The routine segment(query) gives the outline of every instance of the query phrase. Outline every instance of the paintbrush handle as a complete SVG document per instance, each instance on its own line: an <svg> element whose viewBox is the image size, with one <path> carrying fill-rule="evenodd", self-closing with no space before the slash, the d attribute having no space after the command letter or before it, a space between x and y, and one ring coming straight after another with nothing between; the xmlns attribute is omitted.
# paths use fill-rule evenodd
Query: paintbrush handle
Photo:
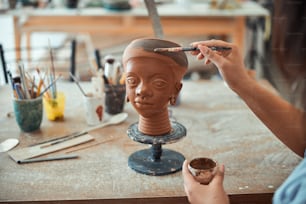
<svg viewBox="0 0 306 204"><path fill-rule="evenodd" d="M71 77L74 81L84 96L88 96L87 95L83 89L80 85L78 80L70 71L70 75Z"/></svg>
<svg viewBox="0 0 306 204"><path fill-rule="evenodd" d="M25 100L26 99L30 99L31 97L29 93L26 80L24 68L22 64L20 63L18 64L21 80L21 85L23 89L24 93Z"/></svg>
<svg viewBox="0 0 306 204"><path fill-rule="evenodd" d="M59 144L72 139L82 136L88 133L85 131L84 132L80 132L79 134L72 135L68 137L60 139L50 143L43 145L40 146L40 148L44 148Z"/></svg>
<svg viewBox="0 0 306 204"><path fill-rule="evenodd" d="M156 48L155 47L154 52L173 52L190 51L194 51L198 50L199 52L199 48L197 47L172 47L170 48ZM231 47L215 46L209 46L207 47L214 51L226 51L231 50Z"/></svg>
<svg viewBox="0 0 306 204"><path fill-rule="evenodd" d="M38 158L28 159L24 160L20 160L17 162L18 164L31 163L37 162L52 161L57 160L72 159L78 158L78 155L61 155L59 156L54 157Z"/></svg>
<svg viewBox="0 0 306 204"><path fill-rule="evenodd" d="M216 46L208 46L211 50L218 51L222 51L231 50L231 47Z"/></svg>
<svg viewBox="0 0 306 204"><path fill-rule="evenodd" d="M196 47L184 47L180 49L182 50L180 51L195 51L200 49Z"/></svg>
<svg viewBox="0 0 306 204"><path fill-rule="evenodd" d="M48 85L46 89L45 87L45 90L41 92L39 96L42 96L50 87L54 85L56 81L61 77L59 76L49 84L49 87Z"/></svg>
<svg viewBox="0 0 306 204"><path fill-rule="evenodd" d="M77 132L71 133L67 135L60 137L55 138L48 140L37 143L35 143L31 145L29 145L30 147L33 146L40 145L48 143L57 141L62 140L66 138L70 138L75 136L83 134L85 131L79 131Z"/></svg>
<svg viewBox="0 0 306 204"><path fill-rule="evenodd" d="M213 46L209 46L207 47L214 51L222 51L231 50L231 47L214 46ZM182 51L192 51L201 50L197 47L192 47L188 48L182 48Z"/></svg>

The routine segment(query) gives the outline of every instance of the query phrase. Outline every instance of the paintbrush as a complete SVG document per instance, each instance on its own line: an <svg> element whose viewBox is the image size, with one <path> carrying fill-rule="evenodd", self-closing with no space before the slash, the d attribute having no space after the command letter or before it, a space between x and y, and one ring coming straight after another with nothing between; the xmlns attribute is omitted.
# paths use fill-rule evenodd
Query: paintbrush
<svg viewBox="0 0 306 204"><path fill-rule="evenodd" d="M27 83L25 75L25 73L23 63L22 65L20 61L18 64L18 66L20 74L21 81L21 85L24 91L25 95L24 94L25 98L25 99L29 99L31 98L30 94L28 90Z"/></svg>
<svg viewBox="0 0 306 204"><path fill-rule="evenodd" d="M58 141L61 141L67 138L73 138L77 136L81 136L85 134L87 134L87 132L83 131L79 131L77 132L71 133L64 136L55 138L48 140L37 143L35 143L31 145L29 145L29 147L33 146L40 145L47 143Z"/></svg>
<svg viewBox="0 0 306 204"><path fill-rule="evenodd" d="M51 81L53 81L55 77L55 72L54 61L52 49L50 44L50 40L48 39L49 50L51 63L51 76L50 74L51 78ZM56 97L57 92L56 83L53 83L51 88L52 92L52 98L55 99Z"/></svg>
<svg viewBox="0 0 306 204"><path fill-rule="evenodd" d="M41 92L39 96L42 96L47 90L48 92L48 89L52 86L54 85L52 84L55 84L57 80L61 77L61 73L57 78L52 81L45 89L45 90Z"/></svg>
<svg viewBox="0 0 306 204"><path fill-rule="evenodd" d="M51 161L58 160L70 159L74 159L80 157L77 155L58 155L60 156L48 157L40 158L36 158L21 160L17 161L18 164L30 163L37 162Z"/></svg>
<svg viewBox="0 0 306 204"><path fill-rule="evenodd" d="M78 79L70 72L70 75L71 77L74 81L84 96L86 97L87 95L79 83Z"/></svg>
<svg viewBox="0 0 306 204"><path fill-rule="evenodd" d="M172 52L189 51L195 51L200 49L196 47L171 47L169 48L156 48L155 47L154 52ZM231 47L214 46L208 46L211 50L216 51L226 51L231 50Z"/></svg>
<svg viewBox="0 0 306 204"><path fill-rule="evenodd" d="M57 140L50 143L41 145L40 148L44 148L49 147L54 145L59 144L72 139L82 136L88 133L87 131L83 131L73 135L73 134L70 136L60 139Z"/></svg>

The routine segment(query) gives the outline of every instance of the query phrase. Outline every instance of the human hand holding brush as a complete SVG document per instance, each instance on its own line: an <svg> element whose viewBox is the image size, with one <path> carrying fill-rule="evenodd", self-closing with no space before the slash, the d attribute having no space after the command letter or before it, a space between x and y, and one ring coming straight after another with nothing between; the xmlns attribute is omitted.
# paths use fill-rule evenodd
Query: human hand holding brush
<svg viewBox="0 0 306 204"><path fill-rule="evenodd" d="M205 41L200 41L191 43L191 46L197 48L197 50L191 51L191 54L197 57L198 60L204 60L204 64L212 63L215 64L223 78L231 89L235 90L239 89L247 84L247 81L253 79L250 75L244 64L242 55L239 48L234 44L230 43L220 40L209 40ZM230 47L231 49L224 52L215 51L209 48L210 46L223 47Z"/></svg>

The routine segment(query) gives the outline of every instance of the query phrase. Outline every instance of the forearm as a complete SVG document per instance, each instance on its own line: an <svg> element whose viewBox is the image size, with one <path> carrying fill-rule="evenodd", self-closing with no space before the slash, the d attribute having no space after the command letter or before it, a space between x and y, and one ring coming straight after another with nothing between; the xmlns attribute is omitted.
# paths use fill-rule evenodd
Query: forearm
<svg viewBox="0 0 306 204"><path fill-rule="evenodd" d="M305 142L306 134L305 136L306 123L305 114L303 111L299 110L286 101L280 97L259 84L254 79L250 79L246 85L236 91L249 107L264 124L286 145L293 151L297 154L303 157L306 145L305 146Z"/></svg>
<svg viewBox="0 0 306 204"><path fill-rule="evenodd" d="M191 45L196 46L200 49L200 52L195 52L191 54L196 55L200 60L205 58L209 60L217 66L223 78L231 88L233 90L244 100L249 107L266 126L286 145L294 152L303 157L306 145L305 146L306 131L305 133L306 125L305 113L299 110L283 99L272 92L263 87L255 80L250 77L247 72L244 65L241 54L238 47L232 44L217 40L211 40L209 41L195 42ZM230 54L226 56L222 56L210 50L207 46L217 46L232 47Z"/></svg>

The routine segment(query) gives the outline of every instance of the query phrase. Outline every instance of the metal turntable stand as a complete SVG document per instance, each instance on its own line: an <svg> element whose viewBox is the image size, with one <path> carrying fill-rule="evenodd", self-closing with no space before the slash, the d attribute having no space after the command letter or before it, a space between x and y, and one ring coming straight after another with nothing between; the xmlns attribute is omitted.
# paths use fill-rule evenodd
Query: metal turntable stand
<svg viewBox="0 0 306 204"><path fill-rule="evenodd" d="M158 176L170 174L174 173L181 170L185 157L181 153L171 150L162 148L162 145L174 143L186 136L186 128L178 122L171 121L171 125L172 129L170 133L159 136L154 136L146 135L142 133L138 130L138 122L131 125L127 130L127 134L131 139L140 143L152 145L149 149L140 150L133 153L129 156L128 163L129 167L137 172L148 175Z"/></svg>

